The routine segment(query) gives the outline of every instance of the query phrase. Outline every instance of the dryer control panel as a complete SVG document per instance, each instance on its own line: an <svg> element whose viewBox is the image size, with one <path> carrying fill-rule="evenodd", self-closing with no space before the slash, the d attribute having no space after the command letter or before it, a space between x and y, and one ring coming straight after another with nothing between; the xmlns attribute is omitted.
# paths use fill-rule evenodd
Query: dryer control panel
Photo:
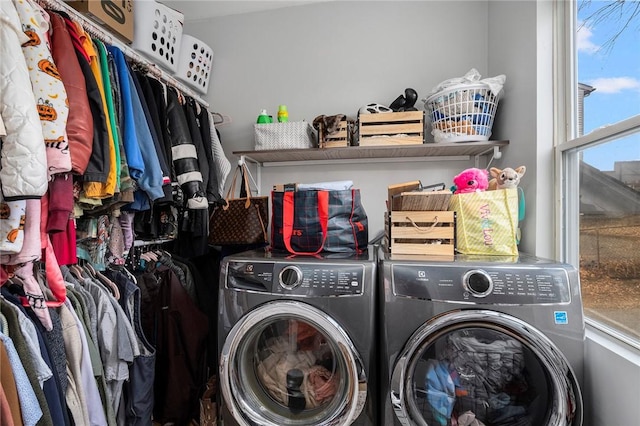
<svg viewBox="0 0 640 426"><path fill-rule="evenodd" d="M322 262L275 263L265 262L238 262L230 261L228 267L228 273L227 286L234 288L279 294L313 297L344 296L359 295L363 294L366 272L365 264L334 264Z"/></svg>
<svg viewBox="0 0 640 426"><path fill-rule="evenodd" d="M470 302L478 304L515 304L519 305L534 304L567 303L571 301L568 272L561 268L523 268L476 267L462 268L455 266L408 265L394 264L392 270L394 295L447 302Z"/></svg>

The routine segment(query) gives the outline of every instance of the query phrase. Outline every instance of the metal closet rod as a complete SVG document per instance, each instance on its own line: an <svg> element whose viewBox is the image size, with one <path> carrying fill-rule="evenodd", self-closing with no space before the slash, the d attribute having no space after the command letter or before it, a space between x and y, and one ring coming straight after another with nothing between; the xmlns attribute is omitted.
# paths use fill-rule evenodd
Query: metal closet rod
<svg viewBox="0 0 640 426"><path fill-rule="evenodd" d="M193 91L158 67L157 65L144 58L132 48L119 40L115 36L101 28L99 25L90 20L70 6L59 0L34 0L39 4L50 9L67 13L75 21L81 24L83 28L93 36L108 44L115 46L121 49L125 56L144 68L145 70L158 79L182 92L185 96L189 96L202 105L203 107L208 109L209 104Z"/></svg>

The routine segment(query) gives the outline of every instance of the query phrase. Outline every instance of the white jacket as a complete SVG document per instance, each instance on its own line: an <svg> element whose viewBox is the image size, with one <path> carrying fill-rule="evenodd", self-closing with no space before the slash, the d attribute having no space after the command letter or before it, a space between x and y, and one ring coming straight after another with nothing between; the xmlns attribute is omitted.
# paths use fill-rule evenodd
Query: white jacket
<svg viewBox="0 0 640 426"><path fill-rule="evenodd" d="M6 200L16 199L39 198L46 192L48 185L47 163L44 139L27 66L20 45L29 39L22 30L18 15L12 1L0 0L0 114L8 135L2 137L2 148L0 164L0 187Z"/></svg>

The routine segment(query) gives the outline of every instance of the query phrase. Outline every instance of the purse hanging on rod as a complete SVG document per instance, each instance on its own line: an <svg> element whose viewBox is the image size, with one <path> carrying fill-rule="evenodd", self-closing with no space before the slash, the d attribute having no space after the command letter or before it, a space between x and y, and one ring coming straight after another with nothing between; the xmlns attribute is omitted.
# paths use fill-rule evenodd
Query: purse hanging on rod
<svg viewBox="0 0 640 426"><path fill-rule="evenodd" d="M246 165L243 161L235 170L231 185L226 194L224 202L220 205L215 207L210 216L209 223L208 244L217 246L236 245L256 245L268 243L267 229L269 224L269 196L258 196L252 197L249 181L249 172ZM242 174L241 194L239 198L234 198L238 174Z"/></svg>

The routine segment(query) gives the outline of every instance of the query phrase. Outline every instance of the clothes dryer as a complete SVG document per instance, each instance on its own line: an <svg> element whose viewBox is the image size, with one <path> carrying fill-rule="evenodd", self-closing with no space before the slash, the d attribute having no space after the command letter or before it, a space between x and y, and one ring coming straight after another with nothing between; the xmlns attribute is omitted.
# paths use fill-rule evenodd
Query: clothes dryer
<svg viewBox="0 0 640 426"><path fill-rule="evenodd" d="M457 255L449 258L392 255L380 250L379 259L381 318L380 350L381 364L381 424L444 426L459 424L469 425L474 418L489 426L581 426L584 419L580 386L582 380L584 352L584 322L578 272L569 265L525 255L510 257L491 256L483 257Z"/></svg>
<svg viewBox="0 0 640 426"><path fill-rule="evenodd" d="M315 256L296 256L261 249L227 257L222 261L219 298L219 371L220 419L223 425L299 425L359 425L368 426L376 424L377 372L376 357L377 265L373 248L363 255L330 254Z"/></svg>

